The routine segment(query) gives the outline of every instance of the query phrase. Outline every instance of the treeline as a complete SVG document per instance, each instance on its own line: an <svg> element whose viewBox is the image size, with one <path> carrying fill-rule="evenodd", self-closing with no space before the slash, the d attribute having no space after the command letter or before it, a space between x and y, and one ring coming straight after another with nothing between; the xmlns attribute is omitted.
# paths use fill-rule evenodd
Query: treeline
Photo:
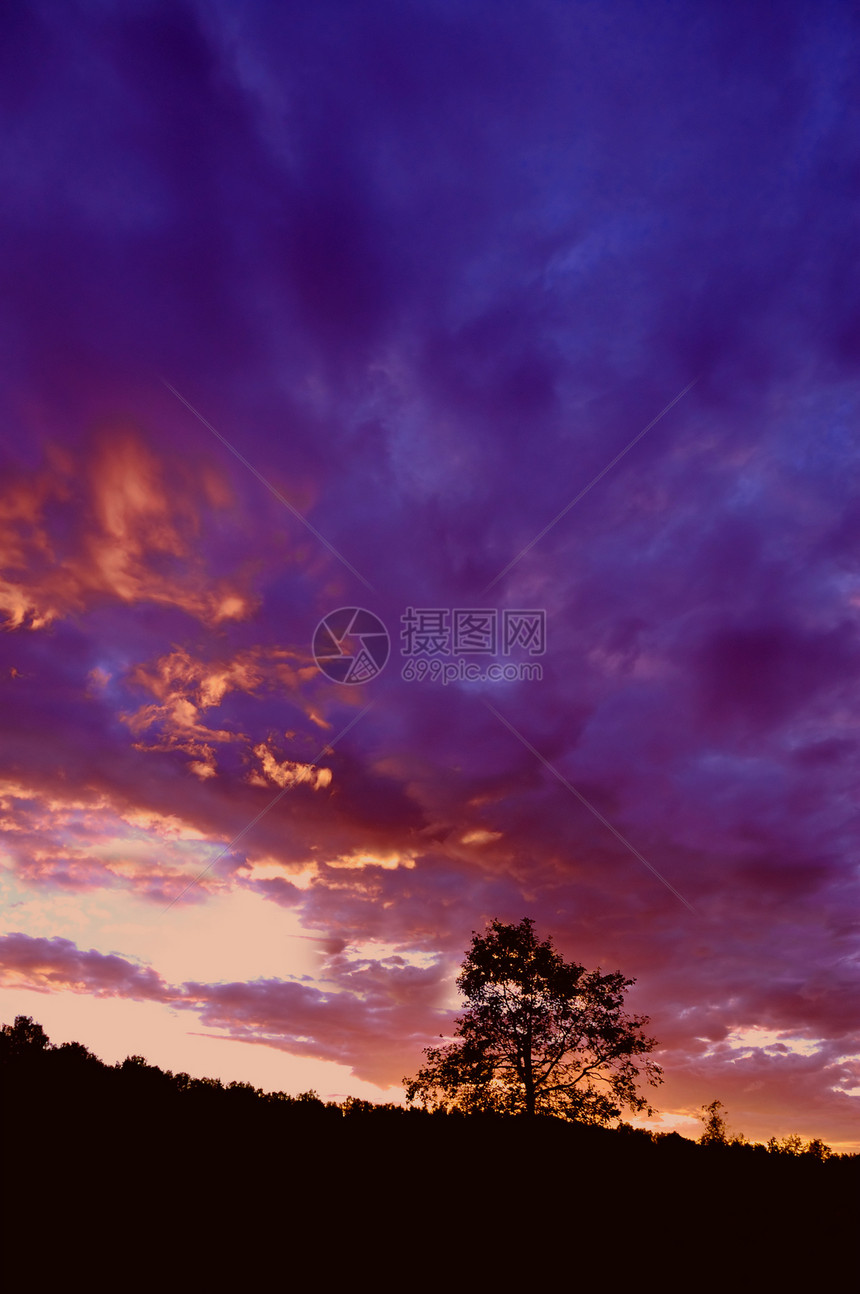
<svg viewBox="0 0 860 1294"><path fill-rule="evenodd" d="M314 1089L291 1095L281 1091L268 1092L249 1083L234 1081L225 1084L213 1077L196 1078L149 1064L143 1056L132 1055L113 1065L107 1065L78 1041L53 1045L41 1025L21 1015L13 1023L0 1026L0 1063L6 1072L7 1081L22 1081L29 1089L47 1084L55 1100L72 1092L79 1098L85 1090L100 1099L129 1099L137 1110L172 1102L180 1095L186 1108L194 1101L223 1114L230 1110L273 1110L299 1117L326 1118L329 1122L345 1117L410 1119L457 1120L492 1116L461 1115L458 1111L429 1113L393 1103L377 1103L349 1096L342 1102L323 1101ZM722 1113L722 1103L718 1100L703 1108L704 1129L698 1144L709 1148L810 1159L820 1162L835 1158L855 1159L859 1156L836 1156L820 1138L805 1142L797 1133L762 1143L749 1141L742 1133L730 1134ZM663 1133L623 1126L612 1131L646 1142L671 1144L688 1141L676 1133Z"/></svg>
<svg viewBox="0 0 860 1294"><path fill-rule="evenodd" d="M148 1063L142 1055L132 1055L113 1065L106 1064L79 1042L52 1044L42 1026L28 1017L18 1016L13 1025L4 1024L0 1030L0 1061L7 1084L21 1085L29 1100L38 1089L50 1094L53 1101L87 1098L102 1101L128 1101L137 1114L173 1103L181 1096L185 1109L194 1104L205 1106L208 1112L236 1110L274 1110L300 1116L335 1117L404 1112L397 1104L379 1104L348 1096L344 1102L323 1101L313 1089L293 1096L281 1091L267 1092L246 1082L224 1082L212 1077L195 1078L184 1072L175 1073Z"/></svg>
<svg viewBox="0 0 860 1294"><path fill-rule="evenodd" d="M704 1130L699 1140L700 1145L725 1148L729 1147L751 1149L759 1152L763 1150L770 1154L792 1157L802 1156L822 1162L833 1156L833 1150L818 1137L804 1142L800 1134L790 1134L781 1139L772 1136L766 1143L750 1142L743 1133L731 1134L724 1118L722 1101L715 1100L703 1107L701 1117L704 1124Z"/></svg>
<svg viewBox="0 0 860 1294"><path fill-rule="evenodd" d="M467 1293L594 1288L707 1294L731 1288L783 1291L835 1288L854 1252L860 1156L783 1153L729 1139L700 1145L679 1135L575 1125L551 1118L429 1113L357 1100L323 1102L314 1091L295 1096L162 1070L135 1056L108 1066L77 1042L52 1046L39 1025L23 1016L1 1031L4 1285L13 1293L181 1290L228 1294L286 1289L387 1294L437 1294L441 1288Z"/></svg>

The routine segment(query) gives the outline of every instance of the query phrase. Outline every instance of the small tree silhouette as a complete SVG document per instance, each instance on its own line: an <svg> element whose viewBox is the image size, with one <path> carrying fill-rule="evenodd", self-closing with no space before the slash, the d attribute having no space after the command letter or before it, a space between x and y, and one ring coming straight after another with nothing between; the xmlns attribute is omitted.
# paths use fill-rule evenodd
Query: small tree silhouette
<svg viewBox="0 0 860 1294"><path fill-rule="evenodd" d="M708 1105L703 1105L700 1117L705 1126L702 1134L699 1139L700 1145L724 1145L729 1144L727 1125L720 1111L724 1108L721 1101L715 1100Z"/></svg>

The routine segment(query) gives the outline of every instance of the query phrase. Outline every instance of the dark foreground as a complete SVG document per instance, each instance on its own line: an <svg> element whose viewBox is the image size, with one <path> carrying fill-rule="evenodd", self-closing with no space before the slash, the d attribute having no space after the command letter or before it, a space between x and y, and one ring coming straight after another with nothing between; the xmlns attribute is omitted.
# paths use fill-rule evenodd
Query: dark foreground
<svg viewBox="0 0 860 1294"><path fill-rule="evenodd" d="M389 1107L327 1106L312 1099L262 1097L246 1086L224 1088L129 1062L109 1068L73 1046L5 1057L3 1103L3 1273L5 1290L34 1292L217 1291L373 1292L600 1292L827 1291L844 1287L855 1260L860 1159L775 1156L751 1147L701 1147L682 1138L572 1126L554 1121L427 1115Z"/></svg>

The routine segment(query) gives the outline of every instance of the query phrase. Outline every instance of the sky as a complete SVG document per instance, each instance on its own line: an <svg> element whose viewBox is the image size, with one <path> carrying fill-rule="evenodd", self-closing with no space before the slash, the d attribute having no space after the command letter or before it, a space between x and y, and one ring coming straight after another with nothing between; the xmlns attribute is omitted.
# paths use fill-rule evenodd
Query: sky
<svg viewBox="0 0 860 1294"><path fill-rule="evenodd" d="M297 4L91 0L13 5L2 17L2 426L0 634L0 1018L32 1014L55 1041L78 1039L110 1063L134 1052L162 1066L285 1090L398 1101L426 1046L451 1033L458 1003L454 980L474 930L528 916L568 959L635 978L629 1008L649 1016L665 1075L653 1127L697 1136L699 1107L721 1099L731 1128L758 1139L795 1133L860 1150L858 814L860 276L860 19L851 5L448 0Z"/></svg>

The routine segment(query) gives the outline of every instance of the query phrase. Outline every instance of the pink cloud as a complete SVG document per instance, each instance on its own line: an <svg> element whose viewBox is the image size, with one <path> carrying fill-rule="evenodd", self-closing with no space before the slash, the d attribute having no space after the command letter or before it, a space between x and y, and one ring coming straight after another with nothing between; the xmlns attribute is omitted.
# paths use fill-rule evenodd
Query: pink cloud
<svg viewBox="0 0 860 1294"><path fill-rule="evenodd" d="M436 1033L450 1022L450 1013L437 1006L442 992L439 967L418 968L401 959L347 961L336 952L327 961L322 988L305 982L265 979L243 983L205 984L189 981L177 986L168 985L157 972L118 955L79 950L72 941L61 938L36 938L17 933L0 936L0 982L5 987L28 988L46 992L66 991L157 1002L196 1013L202 1024L234 1040L265 1045L294 1054L348 1065L357 1077L383 1086L399 1083L403 1070Z"/></svg>
<svg viewBox="0 0 860 1294"><path fill-rule="evenodd" d="M0 980L4 987L24 987L47 992L68 991L141 1000L169 1001L170 993L160 976L151 968L141 966L115 954L103 954L93 949L82 951L70 940L62 938L34 938L19 932L0 936Z"/></svg>

